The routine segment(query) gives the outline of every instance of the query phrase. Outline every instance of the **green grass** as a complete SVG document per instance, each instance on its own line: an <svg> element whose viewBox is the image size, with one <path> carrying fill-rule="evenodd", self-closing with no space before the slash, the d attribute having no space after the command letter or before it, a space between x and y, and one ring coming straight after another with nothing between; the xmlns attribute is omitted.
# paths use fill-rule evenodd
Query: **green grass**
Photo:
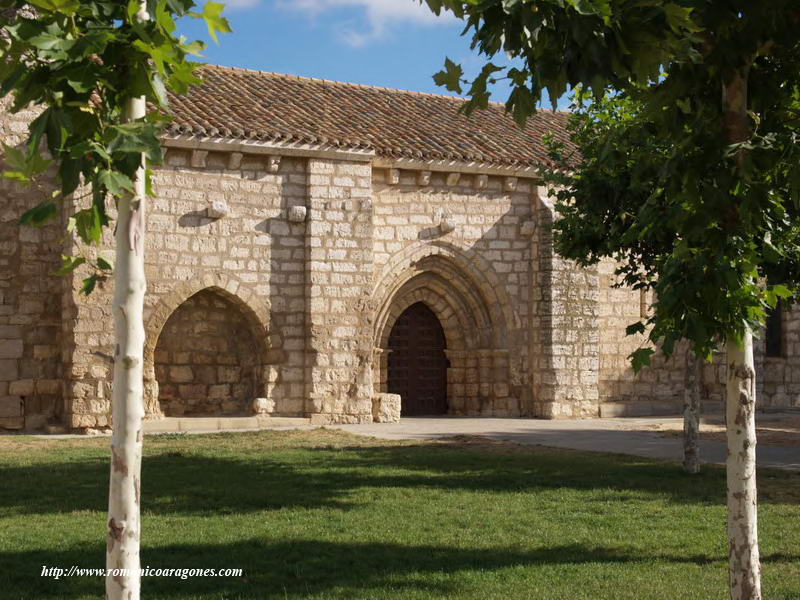
<svg viewBox="0 0 800 600"><path fill-rule="evenodd" d="M611 599L727 599L724 491L724 471L707 466L699 476L685 476L677 465L643 459L458 439L445 442L399 443L360 438L335 431L314 431L147 437L143 470L143 565L154 567L232 567L245 569L242 578L144 578L143 597L153 599L375 598L544 599L550 600ZM43 566L104 567L108 439L62 440L0 437L0 598L102 598L102 578L78 577L55 580L39 576ZM761 475L760 525L766 600L800 600L800 475L766 470Z"/></svg>

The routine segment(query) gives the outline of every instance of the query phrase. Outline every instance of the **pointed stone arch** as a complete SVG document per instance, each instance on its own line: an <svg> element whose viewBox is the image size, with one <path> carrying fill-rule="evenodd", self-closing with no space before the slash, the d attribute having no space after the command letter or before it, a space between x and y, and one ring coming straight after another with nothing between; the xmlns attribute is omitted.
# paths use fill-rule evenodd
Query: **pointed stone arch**
<svg viewBox="0 0 800 600"><path fill-rule="evenodd" d="M164 295L146 312L145 325L146 339L144 353L145 412L147 418L158 418L163 416L159 403L159 392L155 369L155 352L158 341L164 327L171 315L188 300L199 293L206 291L214 293L236 307L246 322L255 344L255 367L256 373L255 396L269 396L278 378L277 365L283 361L282 340L278 332L271 326L270 307L235 277L224 273L216 273L197 280L181 282Z"/></svg>
<svg viewBox="0 0 800 600"><path fill-rule="evenodd" d="M452 414L508 416L518 414L518 401L510 397L508 343L510 333L520 327L520 321L497 275L482 258L441 242L424 242L412 246L394 256L383 269L376 280L372 296L378 299L374 329L375 350L374 377L379 391L386 392L388 379L388 340L394 324L409 306L421 301L434 312L442 325L447 343L447 354L450 364L448 371L448 404Z"/></svg>

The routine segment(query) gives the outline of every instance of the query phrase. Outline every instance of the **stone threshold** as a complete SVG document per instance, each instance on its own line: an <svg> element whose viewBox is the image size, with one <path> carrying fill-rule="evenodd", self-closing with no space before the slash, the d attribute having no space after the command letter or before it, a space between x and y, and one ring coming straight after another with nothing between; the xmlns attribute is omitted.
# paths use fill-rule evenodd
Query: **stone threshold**
<svg viewBox="0 0 800 600"><path fill-rule="evenodd" d="M308 418L290 417L241 416L243 417L166 417L158 420L144 421L144 434L161 433L202 432L269 429L281 427L294 427L310 425L312 421Z"/></svg>

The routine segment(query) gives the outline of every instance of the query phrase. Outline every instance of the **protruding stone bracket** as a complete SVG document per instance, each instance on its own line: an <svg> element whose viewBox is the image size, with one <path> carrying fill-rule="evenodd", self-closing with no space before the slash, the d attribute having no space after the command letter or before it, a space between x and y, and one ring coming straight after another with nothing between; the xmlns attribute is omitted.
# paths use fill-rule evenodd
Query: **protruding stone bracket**
<svg viewBox="0 0 800 600"><path fill-rule="evenodd" d="M518 181L517 177L504 177L504 190L510 192L516 191Z"/></svg>
<svg viewBox="0 0 800 600"><path fill-rule="evenodd" d="M363 212L367 212L372 211L373 207L373 203L371 199L363 199L360 203L360 210Z"/></svg>
<svg viewBox="0 0 800 600"><path fill-rule="evenodd" d="M219 219L224 217L228 215L230 211L228 206L225 200L213 200L211 205L207 207L206 212L208 217L214 219Z"/></svg>
<svg viewBox="0 0 800 600"><path fill-rule="evenodd" d="M307 215L307 208L304 206L294 206L289 208L288 213L288 220L293 223L301 223L305 222Z"/></svg>
<svg viewBox="0 0 800 600"><path fill-rule="evenodd" d="M448 173L446 181L447 185L453 187L458 185L461 176L460 172Z"/></svg>
<svg viewBox="0 0 800 600"><path fill-rule="evenodd" d="M475 189L486 189L488 186L488 175L480 174L475 176Z"/></svg>
<svg viewBox="0 0 800 600"><path fill-rule="evenodd" d="M447 215L443 215L439 226L442 233L445 234L450 233L454 231L456 226L454 221L451 216Z"/></svg>
<svg viewBox="0 0 800 600"><path fill-rule="evenodd" d="M242 159L244 154L240 152L230 152L228 156L228 161L227 168L230 170L238 170L241 166Z"/></svg>
<svg viewBox="0 0 800 600"><path fill-rule="evenodd" d="M431 176L431 171L420 171L417 178L417 182L419 186L427 186L430 184Z"/></svg>
<svg viewBox="0 0 800 600"><path fill-rule="evenodd" d="M397 169L388 169L387 176L387 182L391 185L395 185L399 183L400 179L400 171Z"/></svg>
<svg viewBox="0 0 800 600"><path fill-rule="evenodd" d="M197 168L205 168L208 151L204 150L192 150L191 156L190 163L192 167Z"/></svg>
<svg viewBox="0 0 800 600"><path fill-rule="evenodd" d="M267 159L267 168L268 172L273 173L278 173L280 168L281 160L281 156L269 156Z"/></svg>

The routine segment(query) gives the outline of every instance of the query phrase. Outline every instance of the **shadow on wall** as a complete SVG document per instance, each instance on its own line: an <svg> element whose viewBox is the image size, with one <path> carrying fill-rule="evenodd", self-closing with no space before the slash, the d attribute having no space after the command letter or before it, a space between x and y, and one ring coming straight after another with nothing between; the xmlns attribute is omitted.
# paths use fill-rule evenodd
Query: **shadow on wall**
<svg viewBox="0 0 800 600"><path fill-rule="evenodd" d="M155 373L159 386L159 399L162 411L167 417L190 416L243 415L251 413L251 404L257 393L257 375L259 350L248 321L238 306L220 294L210 290L203 290L190 297L173 312L164 325L155 348Z"/></svg>
<svg viewBox="0 0 800 600"><path fill-rule="evenodd" d="M524 224L532 220L533 202L528 191L510 195L497 177L491 180L489 189L475 189L472 176L460 177L458 186L446 185L446 174L434 173L428 187L420 188L410 181L397 186L376 185L376 241L388 248L402 246L400 250L379 257L375 275L377 308L374 346L380 350L374 366L378 392L398 393L399 386L388 386L395 349L387 344L394 327L405 310L420 302L435 314L445 333L449 367L447 371L447 399L449 414L477 416L513 417L529 413L528 347L527 322L531 279L531 238L521 233ZM415 224L432 220L432 227ZM424 354L426 348L414 350Z"/></svg>

